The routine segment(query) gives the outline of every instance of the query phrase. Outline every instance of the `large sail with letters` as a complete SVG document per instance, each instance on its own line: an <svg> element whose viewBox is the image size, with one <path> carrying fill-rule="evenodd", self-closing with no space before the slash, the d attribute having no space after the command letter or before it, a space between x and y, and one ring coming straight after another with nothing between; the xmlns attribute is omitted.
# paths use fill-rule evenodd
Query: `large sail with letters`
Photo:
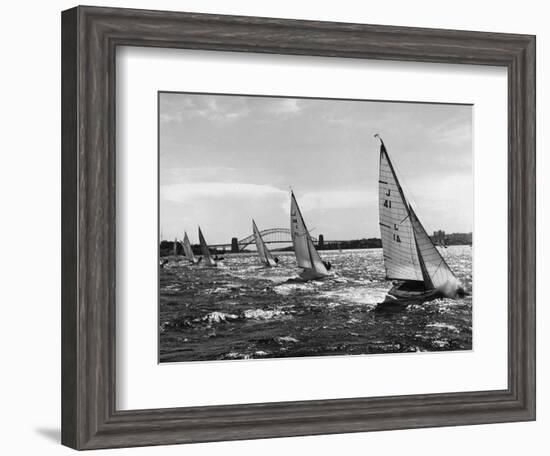
<svg viewBox="0 0 550 456"><path fill-rule="evenodd" d="M423 285L424 290L456 290L459 284L457 279L427 234L413 209L407 200L398 179L394 168L383 141L379 138L381 142L380 153L379 194L379 213L384 262L388 279L399 280L407 282L416 282Z"/></svg>
<svg viewBox="0 0 550 456"><path fill-rule="evenodd" d="M298 265L305 270L302 277L307 278L320 278L328 275L328 272L315 247L306 226L302 215L293 192L291 192L291 206L290 215L291 235L296 258Z"/></svg>
<svg viewBox="0 0 550 456"><path fill-rule="evenodd" d="M208 246L205 240L201 230L199 226L198 230L200 246L203 257L203 262L204 262L206 266L216 266L216 262L212 257L209 250Z"/></svg>
<svg viewBox="0 0 550 456"><path fill-rule="evenodd" d="M183 246L184 254L187 259L193 263L196 263L197 261L193 253L190 241L189 240L187 233L186 232L184 233Z"/></svg>
<svg viewBox="0 0 550 456"><path fill-rule="evenodd" d="M276 266L276 262L273 257L271 253L268 249L263 240L260 232L254 220L252 220L253 226L253 232L256 246L257 250L260 260L264 265L269 266Z"/></svg>
<svg viewBox="0 0 550 456"><path fill-rule="evenodd" d="M387 279L423 281L414 234L407 203L389 157L382 143L380 154L379 187L379 219Z"/></svg>

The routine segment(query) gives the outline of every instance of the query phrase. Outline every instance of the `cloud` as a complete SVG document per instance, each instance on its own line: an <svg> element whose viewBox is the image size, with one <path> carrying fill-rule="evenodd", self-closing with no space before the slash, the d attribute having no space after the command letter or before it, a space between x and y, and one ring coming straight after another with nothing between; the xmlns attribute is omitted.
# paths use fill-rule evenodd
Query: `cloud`
<svg viewBox="0 0 550 456"><path fill-rule="evenodd" d="M230 97L224 97L203 95L181 94L173 95L173 98L165 97L161 98L160 113L160 121L166 123L181 123L187 119L196 118L203 118L211 121L224 122L231 122L246 117L251 113L246 100Z"/></svg>
<svg viewBox="0 0 550 456"><path fill-rule="evenodd" d="M435 126L430 132L431 139L436 143L466 144L471 148L472 134L472 120L471 113L468 113L468 116L457 116L443 121L438 125Z"/></svg>
<svg viewBox="0 0 550 456"><path fill-rule="evenodd" d="M234 175L237 168L222 166L207 166L203 167L183 167L161 168L161 182L165 185L183 182L217 182L234 180Z"/></svg>
<svg viewBox="0 0 550 456"><path fill-rule="evenodd" d="M211 120L217 121L228 122L237 120L248 116L250 111L247 105L239 102L235 103L235 102L228 103L218 102L219 98L210 97L205 99L204 107L195 110L194 114Z"/></svg>
<svg viewBox="0 0 550 456"><path fill-rule="evenodd" d="M253 122L272 122L276 120L281 120L299 115L304 109L304 103L297 99L285 98L245 97L239 96L183 94L162 94L160 104L160 121L164 124L181 124L191 120L219 125L230 124L242 120Z"/></svg>
<svg viewBox="0 0 550 456"><path fill-rule="evenodd" d="M160 114L178 123L161 124L160 163L161 198L160 213L164 233L177 233L187 226L198 223L206 229L210 239L226 240L231 236L245 234L250 230L250 217L254 217L262 227L287 226L290 197L286 185L292 185L308 224L337 239L378 234L377 192L379 144L372 134L379 132L386 142L408 196L427 228L461 231L470 228L472 216L471 202L472 184L472 107L407 103L368 102L180 94L165 94L160 98Z"/></svg>
<svg viewBox="0 0 550 456"><path fill-rule="evenodd" d="M296 196L298 203L303 211L318 210L348 209L357 208L364 208L376 202L376 195L369 194L368 190L326 190L322 191L307 192L300 196Z"/></svg>
<svg viewBox="0 0 550 456"><path fill-rule="evenodd" d="M272 186L244 183L196 182L198 183L173 184L161 186L160 190L161 198L167 201L181 203L192 203L201 198L233 200L235 199L256 200L264 198L278 198L282 199L288 197L288 193Z"/></svg>
<svg viewBox="0 0 550 456"><path fill-rule="evenodd" d="M405 196L414 209L425 228L429 232L439 229L462 232L472 231L473 217L473 176L469 173L455 175L433 176L428 180L424 178L413 179L404 186Z"/></svg>
<svg viewBox="0 0 550 456"><path fill-rule="evenodd" d="M287 115L296 115L302 111L302 106L297 99L275 99L265 106L268 113L280 116Z"/></svg>

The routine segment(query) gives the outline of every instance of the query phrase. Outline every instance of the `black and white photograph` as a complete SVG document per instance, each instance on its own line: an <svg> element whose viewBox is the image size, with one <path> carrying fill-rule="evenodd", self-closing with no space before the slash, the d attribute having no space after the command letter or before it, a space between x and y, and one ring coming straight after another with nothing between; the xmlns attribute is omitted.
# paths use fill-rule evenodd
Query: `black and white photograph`
<svg viewBox="0 0 550 456"><path fill-rule="evenodd" d="M159 361L163 363L200 361L472 350L472 238L473 234L472 105L462 104L259 96L229 94L158 92L159 197Z"/></svg>
<svg viewBox="0 0 550 456"><path fill-rule="evenodd" d="M102 0L97 6L61 0L3 3L2 179L2 310L1 453L5 455L69 456L74 451L92 451L89 456L365 456L472 456L488 449L497 456L548 455L550 420L550 334L549 330L550 224L550 127L550 16L545 1L487 2L468 0L442 5L441 1L331 2L228 0Z"/></svg>

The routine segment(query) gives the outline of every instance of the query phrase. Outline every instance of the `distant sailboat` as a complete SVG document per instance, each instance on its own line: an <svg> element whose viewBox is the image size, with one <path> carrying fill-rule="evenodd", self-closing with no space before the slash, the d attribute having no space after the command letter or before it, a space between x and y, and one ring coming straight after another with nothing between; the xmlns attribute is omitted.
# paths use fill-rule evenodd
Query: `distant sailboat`
<svg viewBox="0 0 550 456"><path fill-rule="evenodd" d="M183 249L185 257L193 264L195 264L199 261L197 259L194 255L192 249L187 233L185 231L184 235L183 244Z"/></svg>
<svg viewBox="0 0 550 456"><path fill-rule="evenodd" d="M380 154L379 189L379 215L384 261L387 279L399 281L388 293L382 307L393 304L402 305L415 302L422 302L440 297L454 297L465 293L459 281L449 267L431 240L405 196L388 153L380 136L376 135L381 141Z"/></svg>
<svg viewBox="0 0 550 456"><path fill-rule="evenodd" d="M252 220L253 224L253 232L258 254L261 262L266 266L272 267L277 265L277 261L273 257L271 253L267 248L263 240L260 232L257 227L254 220Z"/></svg>
<svg viewBox="0 0 550 456"><path fill-rule="evenodd" d="M312 280L324 278L328 275L328 270L324 263L321 259L311 239L293 192L291 192L291 206L290 215L291 235L296 258L298 264L303 270L300 276L303 280Z"/></svg>
<svg viewBox="0 0 550 456"><path fill-rule="evenodd" d="M216 262L212 257L209 250L208 246L205 240L201 230L199 226L198 230L200 246L203 257L203 261L206 266L214 267L218 265Z"/></svg>

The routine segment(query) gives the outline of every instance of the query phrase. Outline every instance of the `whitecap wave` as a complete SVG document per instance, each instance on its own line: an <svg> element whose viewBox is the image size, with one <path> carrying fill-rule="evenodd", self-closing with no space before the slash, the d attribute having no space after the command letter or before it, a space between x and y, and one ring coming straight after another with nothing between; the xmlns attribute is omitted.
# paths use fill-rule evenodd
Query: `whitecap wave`
<svg viewBox="0 0 550 456"><path fill-rule="evenodd" d="M276 293L284 296L289 295L296 291L308 291L313 289L314 285L310 282L306 283L283 283L274 287L274 290Z"/></svg>
<svg viewBox="0 0 550 456"><path fill-rule="evenodd" d="M337 290L332 290L320 292L320 296L338 305L364 305L373 306L382 301L386 294L386 290L370 288L359 287L357 288L345 288Z"/></svg>
<svg viewBox="0 0 550 456"><path fill-rule="evenodd" d="M444 349L448 348L450 344L448 340L435 340L433 341L432 342L432 346L433 346L437 348Z"/></svg>
<svg viewBox="0 0 550 456"><path fill-rule="evenodd" d="M224 360L225 359L250 359L250 355L236 352L230 352L223 355Z"/></svg>
<svg viewBox="0 0 550 456"><path fill-rule="evenodd" d="M224 312L214 311L204 317L203 320L208 322L209 323L217 323L226 322L229 320L235 320L239 318L237 315L225 313Z"/></svg>
<svg viewBox="0 0 550 456"><path fill-rule="evenodd" d="M244 311L244 317L248 319L254 319L265 320L272 319L278 316L284 315L284 312L281 310L271 310L253 309L249 309Z"/></svg>
<svg viewBox="0 0 550 456"><path fill-rule="evenodd" d="M449 324L443 323L432 323L426 325L426 328L433 328L441 330L441 329L445 330L449 330L457 333L460 331L454 326Z"/></svg>
<svg viewBox="0 0 550 456"><path fill-rule="evenodd" d="M299 342L298 339L295 338L290 336L279 336L281 337L276 337L275 340L280 343L295 343Z"/></svg>

